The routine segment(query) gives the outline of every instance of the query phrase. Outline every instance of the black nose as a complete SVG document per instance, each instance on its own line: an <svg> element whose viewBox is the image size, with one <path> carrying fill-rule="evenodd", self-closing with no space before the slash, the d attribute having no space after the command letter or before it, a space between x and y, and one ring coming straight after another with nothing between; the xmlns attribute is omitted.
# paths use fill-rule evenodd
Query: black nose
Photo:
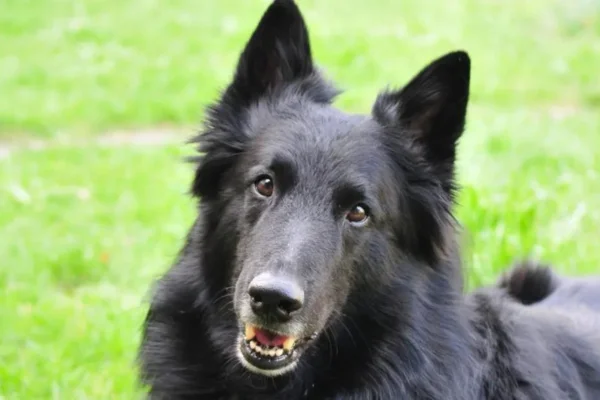
<svg viewBox="0 0 600 400"><path fill-rule="evenodd" d="M292 313L302 308L304 299L304 292L300 286L293 280L289 278L274 275L267 273L262 273L255 277L250 283L248 292L251 298L251 307L255 314L262 317L269 318L274 318L279 321L286 321L290 319Z"/></svg>

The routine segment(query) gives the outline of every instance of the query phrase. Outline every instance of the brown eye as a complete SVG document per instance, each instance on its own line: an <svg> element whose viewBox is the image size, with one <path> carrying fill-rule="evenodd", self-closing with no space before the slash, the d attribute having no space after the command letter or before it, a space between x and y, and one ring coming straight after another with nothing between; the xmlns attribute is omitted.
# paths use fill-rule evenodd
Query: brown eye
<svg viewBox="0 0 600 400"><path fill-rule="evenodd" d="M353 206L351 210L347 213L346 218L348 221L354 224L360 224L364 222L368 219L368 208L362 204L358 204Z"/></svg>
<svg viewBox="0 0 600 400"><path fill-rule="evenodd" d="M262 176L255 181L254 185L256 190L258 194L265 197L269 197L273 194L274 186L273 181L270 177L266 176Z"/></svg>

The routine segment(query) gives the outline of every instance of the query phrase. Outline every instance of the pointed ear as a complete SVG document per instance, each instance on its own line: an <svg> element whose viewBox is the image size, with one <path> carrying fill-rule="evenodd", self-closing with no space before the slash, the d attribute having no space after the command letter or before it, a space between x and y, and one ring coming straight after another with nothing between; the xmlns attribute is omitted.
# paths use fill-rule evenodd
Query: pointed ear
<svg viewBox="0 0 600 400"><path fill-rule="evenodd" d="M458 51L446 55L434 61L426 67L403 88L399 91L382 93L378 97L373 108L373 115L382 125L395 127L394 132L405 136L418 148L425 160L441 180L445 189L451 193L453 186L453 174L457 142L464 129L469 92L470 72L470 60L467 52Z"/></svg>
<svg viewBox="0 0 600 400"><path fill-rule="evenodd" d="M250 138L245 129L244 116L241 112L258 99L287 84L298 82L298 89L316 102L330 102L337 93L318 73L313 64L306 25L296 4L291 0L274 0L266 10L240 56L233 80L216 103L209 107L205 116L206 130L197 136L193 141L199 144L198 151L205 154L200 158L196 158L198 165L192 190L195 195L207 198L218 195L218 190L223 176L231 169L237 156L243 152Z"/></svg>
<svg viewBox="0 0 600 400"><path fill-rule="evenodd" d="M275 0L266 10L241 55L232 85L238 101L246 105L268 91L286 83L309 76L314 70L309 41L308 32L303 18L296 4L291 0Z"/></svg>

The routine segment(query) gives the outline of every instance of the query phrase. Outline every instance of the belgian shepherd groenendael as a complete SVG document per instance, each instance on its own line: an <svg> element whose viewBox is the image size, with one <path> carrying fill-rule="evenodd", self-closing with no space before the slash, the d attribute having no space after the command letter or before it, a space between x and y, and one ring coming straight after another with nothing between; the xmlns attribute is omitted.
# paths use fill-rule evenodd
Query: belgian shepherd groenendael
<svg viewBox="0 0 600 400"><path fill-rule="evenodd" d="M470 60L465 52L453 52L435 60L400 90L383 92L376 98L370 115L349 115L330 106L337 92L313 65L307 30L297 6L291 0L277 0L270 5L240 57L233 81L207 113L206 130L197 138L203 157L199 160L192 191L200 200L198 214L177 262L158 283L146 321L140 354L142 377L154 399L417 399L429 400L510 399L600 399L600 326L598 316L582 309L569 314L521 304L522 295L506 296L506 283L464 297L452 207L455 193L454 168L457 141L463 132L469 92Z"/></svg>

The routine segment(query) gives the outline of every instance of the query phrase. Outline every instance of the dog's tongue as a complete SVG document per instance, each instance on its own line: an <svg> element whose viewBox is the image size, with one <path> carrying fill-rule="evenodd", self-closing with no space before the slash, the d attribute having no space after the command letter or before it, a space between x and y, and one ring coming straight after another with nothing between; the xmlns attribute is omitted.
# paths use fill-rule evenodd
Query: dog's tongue
<svg viewBox="0 0 600 400"><path fill-rule="evenodd" d="M256 334L256 340L261 344L269 346L283 346L285 341L289 338L287 336L279 335L260 329L256 329L255 336Z"/></svg>

